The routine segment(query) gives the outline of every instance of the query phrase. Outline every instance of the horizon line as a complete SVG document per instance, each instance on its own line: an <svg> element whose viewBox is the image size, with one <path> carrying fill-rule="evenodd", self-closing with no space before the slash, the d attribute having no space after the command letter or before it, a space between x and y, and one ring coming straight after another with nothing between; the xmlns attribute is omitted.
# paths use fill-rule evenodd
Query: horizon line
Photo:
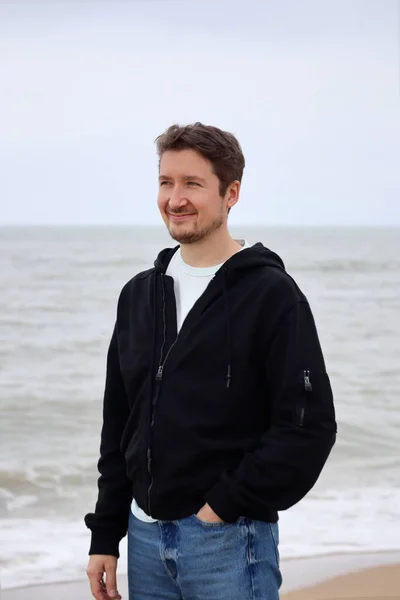
<svg viewBox="0 0 400 600"><path fill-rule="evenodd" d="M121 228L125 229L142 228L150 228L166 230L164 223L156 224L149 223L135 224L130 224L114 223L110 224L104 223L18 223L0 223L0 229L13 228L33 228L52 229L70 228L96 228L100 229L109 228ZM366 224L354 223L340 224L336 223L330 224L325 223L317 224L299 224L289 223L285 224L269 223L256 224L250 223L228 225L232 229L244 228L253 229L268 228L275 229L281 228L310 229L324 229L328 228L343 229L355 228L364 229L396 229L400 228L400 224Z"/></svg>

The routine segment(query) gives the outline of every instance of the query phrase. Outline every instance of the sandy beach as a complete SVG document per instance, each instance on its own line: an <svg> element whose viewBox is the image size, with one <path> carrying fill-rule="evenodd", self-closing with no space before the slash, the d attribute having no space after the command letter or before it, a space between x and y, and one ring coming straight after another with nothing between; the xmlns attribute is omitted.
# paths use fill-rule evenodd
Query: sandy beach
<svg viewBox="0 0 400 600"><path fill-rule="evenodd" d="M367 600L400 599L400 564L377 567L357 572L334 578L316 586L304 588L287 594L283 594L282 600L331 600L350 599Z"/></svg>
<svg viewBox="0 0 400 600"><path fill-rule="evenodd" d="M400 552L369 554L345 554L287 560L283 560L281 565L284 581L281 591L281 600L337 600L353 598L359 600L381 600L389 598L400 600ZM91 597L87 581L77 581L25 587L4 590L1 595L1 600L50 600L90 599ZM123 598L128 599L126 575L120 575L118 580L120 592Z"/></svg>

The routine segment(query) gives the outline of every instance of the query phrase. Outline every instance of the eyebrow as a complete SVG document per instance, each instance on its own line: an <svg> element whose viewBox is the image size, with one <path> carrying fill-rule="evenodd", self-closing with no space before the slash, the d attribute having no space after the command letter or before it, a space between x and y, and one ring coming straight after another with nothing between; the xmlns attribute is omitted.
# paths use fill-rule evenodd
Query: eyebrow
<svg viewBox="0 0 400 600"><path fill-rule="evenodd" d="M200 182L204 184L206 183L206 180L198 176L194 175L187 175L183 177L184 181L195 180ZM158 179L161 180L166 180L171 181L172 179L171 177L164 175L161 174Z"/></svg>

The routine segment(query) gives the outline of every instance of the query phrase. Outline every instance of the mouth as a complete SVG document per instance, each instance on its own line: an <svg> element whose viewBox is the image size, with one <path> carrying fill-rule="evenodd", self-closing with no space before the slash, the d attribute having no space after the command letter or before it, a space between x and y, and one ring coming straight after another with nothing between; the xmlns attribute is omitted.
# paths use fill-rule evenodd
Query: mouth
<svg viewBox="0 0 400 600"><path fill-rule="evenodd" d="M174 222L180 222L188 220L193 217L196 216L195 213L178 214L168 213L167 213L170 220Z"/></svg>

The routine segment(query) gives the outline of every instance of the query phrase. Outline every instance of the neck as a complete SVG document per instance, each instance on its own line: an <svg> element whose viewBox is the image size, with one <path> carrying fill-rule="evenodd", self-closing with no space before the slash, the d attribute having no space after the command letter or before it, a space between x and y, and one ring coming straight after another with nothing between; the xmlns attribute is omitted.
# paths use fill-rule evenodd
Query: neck
<svg viewBox="0 0 400 600"><path fill-rule="evenodd" d="M222 264L241 249L241 245L231 237L227 229L222 231L218 230L195 243L191 244L181 244L181 255L184 262L189 265L195 267L208 267Z"/></svg>

